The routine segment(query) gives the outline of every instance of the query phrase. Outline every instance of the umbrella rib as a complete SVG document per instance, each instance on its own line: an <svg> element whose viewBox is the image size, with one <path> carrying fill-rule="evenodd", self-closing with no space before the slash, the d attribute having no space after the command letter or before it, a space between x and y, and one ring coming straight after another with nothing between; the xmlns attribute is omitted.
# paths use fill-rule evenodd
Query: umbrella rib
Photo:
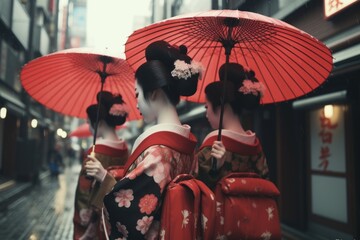
<svg viewBox="0 0 360 240"><path fill-rule="evenodd" d="M315 62L316 62L313 58L303 51L294 45L292 45L293 48L297 50L301 53L306 56L310 59L311 59ZM307 46L301 45L302 44L297 42L297 44L310 51L314 54L318 54L316 52L308 48ZM317 69L313 67L313 65L306 62L309 67L314 68L312 69L316 71L321 75L322 75ZM324 61L330 65L332 65L332 63L328 61L324 58L319 56L319 58L320 58ZM286 42L281 38L275 38L278 40L284 43L285 44L289 44ZM323 68L326 72L327 71L329 70L325 68L323 64L319 64L319 67ZM289 39L286 35L281 37L289 40L289 41L294 39ZM316 45L312 46L316 48L316 49L321 51L321 48L317 48ZM297 39L299 39L299 36L302 36L300 35L298 36L293 36ZM328 76L322 76L325 78Z"/></svg>
<svg viewBox="0 0 360 240"><path fill-rule="evenodd" d="M80 96L89 92L87 90L90 86L90 84L81 84L80 80L85 81L82 79L89 79L87 76L87 72L78 72L78 74L71 74L73 77L74 75L77 77L78 81L76 81L74 85L71 86L69 83L66 87L67 88L63 88L63 97L67 94L71 94L70 95L71 96L67 103L66 104L61 101L61 97L56 103L55 106L57 106L60 104L59 108L60 108L62 112L65 112L66 107L71 106L67 112L68 115L75 116L85 114L83 113L77 113L79 114L74 113L74 109L79 102L82 103L78 100L83 98ZM81 88L82 86L83 90L80 95L76 95L75 93L77 89ZM75 96L77 98L72 101L72 100ZM81 104L84 105L84 102ZM72 73L72 70L71 72L68 73ZM74 94L72 94L69 93L73 93Z"/></svg>
<svg viewBox="0 0 360 240"><path fill-rule="evenodd" d="M253 60L254 58L254 61L258 69L262 69L259 66L258 61L255 61L256 58L254 57L252 52L250 50L249 52L252 57ZM266 85L267 89L270 89L268 85L265 77L264 76L262 71L260 71L260 75L261 75L263 80ZM272 77L273 78L271 71L270 72L267 66L261 57L260 59L265 67L266 67L267 70ZM285 97L283 93L280 89L276 81L274 81L274 82L279 90L280 90L280 91L282 95L284 99ZM272 93L269 91L270 94L272 99L273 99L274 102L275 100L275 99ZM253 44L249 43L247 43L251 45ZM246 45L245 42L244 44Z"/></svg>
<svg viewBox="0 0 360 240"><path fill-rule="evenodd" d="M96 82L93 81L92 83L86 84L89 78L87 77L80 78L83 84L79 83L80 86L85 86L82 92L81 93L82 96L94 96L93 99L96 99L97 93L100 92L100 88L101 82L100 76L98 76L98 80L99 86L97 90L96 87L91 87L91 85L95 84L96 86ZM91 102L80 101L81 107L78 109L85 109L93 103ZM80 114L84 114L86 117L86 113L84 112ZM81 99L84 98L80 96L79 98ZM87 104L87 106L84 105ZM74 105L73 107L75 107ZM85 76L85 73L84 74ZM95 102L96 104L96 101ZM73 111L73 108L72 109Z"/></svg>
<svg viewBox="0 0 360 240"><path fill-rule="evenodd" d="M290 66L287 61L283 61L285 62L282 64L278 61L278 58L272 55L268 55L271 56L272 60L278 64L276 68L274 64L272 64L272 61L270 61L272 65L276 71L283 80L283 82L287 85L288 89L292 92L295 97L299 95L295 93L294 94L293 88L291 88L289 84L286 82L288 82L283 74L280 73L278 68L281 68L287 75L289 80L292 80L293 78L289 73L284 66L284 65L288 65L290 67ZM304 83L306 83L309 88L311 88L304 77L295 70L296 69L290 68L292 69L296 72L299 77L303 79ZM304 89L301 87L297 81L291 81L297 85L299 89L301 89L303 93L305 93ZM273 53L277 54L274 52L273 52Z"/></svg>
<svg viewBox="0 0 360 240"><path fill-rule="evenodd" d="M291 67L291 66L288 61L283 60L283 64L281 64L278 60L278 58L272 55L268 55L272 57L273 61L274 61L279 64L277 65L285 71L288 75L289 79L293 79L289 73L284 66L285 65ZM307 85L310 89L313 89L310 84L306 81L306 79L304 75L299 73L296 69L292 68L291 68ZM299 88L300 89L305 93L304 89L301 87L297 81L293 81ZM272 52L273 53L276 55L276 52L269 48ZM278 71L278 70L276 67L275 69ZM291 89L293 88L288 87ZM279 74L280 76L280 73Z"/></svg>
<svg viewBox="0 0 360 240"><path fill-rule="evenodd" d="M288 43L283 41L281 38L277 38L280 42L284 43L284 46L282 45L283 48L289 51L289 53L293 54L296 58L296 56L293 51L292 51L287 47ZM315 69L312 65L307 62L305 62L307 65L315 71L318 72L319 75L322 75L319 71ZM271 45L279 50L276 46L279 44L274 43L273 41ZM303 53L303 51L302 51L296 47L294 46L292 47L301 53ZM312 76L307 72L308 75L312 78L319 84L319 82ZM314 59L308 56L313 62L314 60ZM289 59L295 63L293 59L291 59L293 58ZM266 44L262 44L265 46L266 46ZM270 41L269 44L270 46ZM325 78L324 75L323 77ZM271 49L270 47L269 49Z"/></svg>
<svg viewBox="0 0 360 240"><path fill-rule="evenodd" d="M60 108L61 110L58 109L58 104L62 103L61 102L61 100L64 95L65 94L58 95L60 94L55 94L55 96L60 96L56 98L61 98L53 105L53 109L54 109L58 112L64 111L65 104L63 103L64 104L62 108ZM78 81L72 86L69 84L68 83L65 87L65 88L60 89L63 90L60 92L64 92L65 90L65 93L71 90L72 89L77 89L75 88L82 85ZM77 75L73 73L77 73L78 69L75 69L66 73L74 78L74 74L75 76ZM53 90L44 93L42 96L42 98L46 96L47 95L54 95L51 93L57 89L53 88L51 89ZM51 82L53 82L53 84L57 84L59 82L61 85L62 81L60 78L55 79ZM69 112L65 113L62 113L66 115L77 116L77 115L72 113L72 111ZM87 91L83 91L84 93ZM81 78L82 77L78 78L81 79ZM87 86L86 84L85 86Z"/></svg>
<svg viewBox="0 0 360 240"><path fill-rule="evenodd" d="M293 59L296 58L298 56L286 46L282 46L282 48L287 49L285 50L289 51L289 55L291 54L294 58L290 57L289 56L289 61L293 62L293 63L301 68L301 66ZM307 61L304 61L304 62L308 67L312 69L320 75L322 75L314 66ZM320 84L320 82L312 75L307 71L305 71L306 75L313 79L317 84ZM278 50L280 50L279 49L276 44L272 45L272 46ZM324 79L328 76L322 76ZM317 65L317 64L314 60L313 63ZM312 60L314 59L309 58ZM288 62L285 63L289 64ZM297 49L298 51L300 50L298 49Z"/></svg>
<svg viewBox="0 0 360 240"><path fill-rule="evenodd" d="M275 67L272 61L269 61L270 63L281 77L282 78L284 83L286 84L288 88L292 93L295 97L296 95L293 90L288 84L283 75L279 73L278 69ZM275 80L275 78L272 72L262 58L260 58L260 59L267 70L268 73L270 74L271 78ZM284 99L286 99L285 95L282 88L281 89L277 81L273 81L276 85L278 89L281 93ZM258 42L249 42L250 45L257 44L259 48L262 48L262 46L266 46L266 44L261 44L260 46ZM275 100L274 96L270 93L273 100L274 102ZM252 53L250 50L250 54L252 55ZM264 81L266 82L266 80L264 77ZM253 59L255 59L254 56ZM257 62L256 63L257 65Z"/></svg>
<svg viewBox="0 0 360 240"><path fill-rule="evenodd" d="M200 93L197 101L199 102L200 101L200 97L203 92L203 91L206 86L204 86L205 81L206 77L208 74L208 73L207 71L204 75L203 83L201 84ZM216 76L218 71L220 58L217 58L217 61L215 69L216 72L214 73ZM211 55L213 55L216 49L217 48L212 48L212 52ZM210 59L205 70L209 68L210 64ZM204 51L204 55L205 53L207 51Z"/></svg>
<svg viewBox="0 0 360 240"><path fill-rule="evenodd" d="M277 28L277 32L280 32L284 34L283 36L289 40L294 40L286 37L290 35L293 36L295 40L299 40L299 36L300 36L309 44L313 47L320 51L324 54L329 54L328 48L321 42L314 38L314 39L312 39L313 37L312 36L305 33L302 34L302 33L292 30L293 31L287 31L279 26L275 28ZM323 46L321 48L317 47L319 46ZM311 50L309 49L309 51L313 51ZM278 30L280 29L281 31ZM283 31L284 30L286 31Z"/></svg>

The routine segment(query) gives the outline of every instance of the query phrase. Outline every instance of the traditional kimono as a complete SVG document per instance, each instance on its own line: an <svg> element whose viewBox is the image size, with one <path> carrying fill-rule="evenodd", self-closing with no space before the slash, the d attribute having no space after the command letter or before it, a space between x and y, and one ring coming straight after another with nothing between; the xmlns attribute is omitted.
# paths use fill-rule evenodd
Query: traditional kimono
<svg viewBox="0 0 360 240"><path fill-rule="evenodd" d="M159 222L161 206L164 190L169 182L179 174L191 172L196 164L193 160L196 141L190 131L190 127L186 125L183 126L171 124L159 124L150 128L138 137L134 144L132 155L129 160L133 158L134 162L126 174L124 178L117 182L113 188L104 198L104 210L105 214L106 228L110 239L158 239L159 235ZM103 184L111 187L111 182L106 177Z"/></svg>
<svg viewBox="0 0 360 240"><path fill-rule="evenodd" d="M210 189L214 190L216 183L230 172L255 172L263 178L268 178L268 168L265 156L258 138L256 136L253 132L247 130L246 134L242 134L232 131L224 129L222 132L222 141L226 149L224 165L213 175L209 174L211 167L212 160L211 153L213 142L217 140L218 131L217 130L210 133L206 136L196 156L198 161L198 169L197 178L203 181Z"/></svg>
<svg viewBox="0 0 360 240"><path fill-rule="evenodd" d="M73 220L74 226L74 239L102 239L98 236L104 236L104 232L100 232L100 210L94 207L100 200L102 203L100 184L96 182L93 178L86 176L85 167L85 161L83 161L82 168L78 179L78 183L75 195L75 208ZM111 140L99 139L95 147L95 156L102 164L105 169L110 168L113 166L124 165L128 158L128 149L126 143L122 140L115 141ZM85 156L89 155L91 151L91 147Z"/></svg>

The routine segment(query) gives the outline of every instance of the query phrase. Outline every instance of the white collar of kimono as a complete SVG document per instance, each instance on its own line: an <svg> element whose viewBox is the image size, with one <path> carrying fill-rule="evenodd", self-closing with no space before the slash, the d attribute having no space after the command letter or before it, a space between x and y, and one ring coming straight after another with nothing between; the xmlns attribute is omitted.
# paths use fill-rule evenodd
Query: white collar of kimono
<svg viewBox="0 0 360 240"><path fill-rule="evenodd" d="M149 128L139 136L136 140L132 149L132 152L139 146L142 141L152 134L161 131L167 131L176 133L185 137L188 138L190 134L191 127L188 125L180 125L174 124L164 123L162 124L158 124L153 126Z"/></svg>
<svg viewBox="0 0 360 240"><path fill-rule="evenodd" d="M96 141L96 145L103 145L111 147L115 149L126 149L127 147L126 143L123 139L113 140L98 138Z"/></svg>
<svg viewBox="0 0 360 240"><path fill-rule="evenodd" d="M249 130L244 134L229 130L225 129L222 130L222 135L223 135L237 141L247 144L252 144L254 143L256 139L256 134ZM210 137L219 135L218 134L218 130L216 130L211 132L205 137L204 142Z"/></svg>

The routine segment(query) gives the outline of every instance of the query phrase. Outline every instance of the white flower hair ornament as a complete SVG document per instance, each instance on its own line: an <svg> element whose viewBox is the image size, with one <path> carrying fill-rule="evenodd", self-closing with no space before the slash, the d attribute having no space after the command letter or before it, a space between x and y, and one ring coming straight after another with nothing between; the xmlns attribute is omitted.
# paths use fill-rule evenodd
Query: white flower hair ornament
<svg viewBox="0 0 360 240"><path fill-rule="evenodd" d="M189 64L182 60L176 60L174 63L175 68L171 71L171 75L174 77L176 77L187 80L185 79L191 78L192 75L199 74L199 78L201 79L203 71L203 67L201 63L200 62L192 61L191 64Z"/></svg>
<svg viewBox="0 0 360 240"><path fill-rule="evenodd" d="M243 81L243 85L237 90L240 92L246 95L247 94L252 94L256 96L260 95L260 97L263 97L264 95L265 87L262 83L258 82L254 82L250 80L246 79Z"/></svg>
<svg viewBox="0 0 360 240"><path fill-rule="evenodd" d="M123 104L113 104L109 111L109 114L113 116L125 116L127 115L129 111L127 106L124 102Z"/></svg>

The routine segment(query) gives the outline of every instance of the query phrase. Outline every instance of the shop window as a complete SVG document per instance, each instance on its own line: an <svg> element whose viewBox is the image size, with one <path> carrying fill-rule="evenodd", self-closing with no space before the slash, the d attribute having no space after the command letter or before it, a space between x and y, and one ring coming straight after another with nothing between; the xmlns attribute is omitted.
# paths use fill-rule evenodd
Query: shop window
<svg viewBox="0 0 360 240"><path fill-rule="evenodd" d="M5 41L1 41L0 50L0 79L4 81L5 81L6 77L7 61L7 47Z"/></svg>
<svg viewBox="0 0 360 240"><path fill-rule="evenodd" d="M19 52L10 47L5 41L1 41L1 49L0 54L1 52L0 73L0 78L4 81L15 90L18 92L22 91L21 90L21 83L19 78L19 74L24 60L24 54L23 52Z"/></svg>
<svg viewBox="0 0 360 240"><path fill-rule="evenodd" d="M10 27L11 17L11 7L12 1L6 0L8 1L2 1L4 0L0 1L0 17L3 23L8 27Z"/></svg>
<svg viewBox="0 0 360 240"><path fill-rule="evenodd" d="M12 17L13 15L12 23L11 27L13 32L19 41L23 46L26 50L28 47L29 30L30 22L30 18L24 7L25 6L22 6L20 2L16 0L14 0L13 3L13 8Z"/></svg>
<svg viewBox="0 0 360 240"><path fill-rule="evenodd" d="M309 210L309 220L327 227L345 232L349 231L352 221L351 205L349 200L351 197L349 190L352 183L347 165L350 160L347 157L347 136L346 127L347 105L326 105L321 108L309 111L309 173L308 177L309 189L309 198L308 202Z"/></svg>

